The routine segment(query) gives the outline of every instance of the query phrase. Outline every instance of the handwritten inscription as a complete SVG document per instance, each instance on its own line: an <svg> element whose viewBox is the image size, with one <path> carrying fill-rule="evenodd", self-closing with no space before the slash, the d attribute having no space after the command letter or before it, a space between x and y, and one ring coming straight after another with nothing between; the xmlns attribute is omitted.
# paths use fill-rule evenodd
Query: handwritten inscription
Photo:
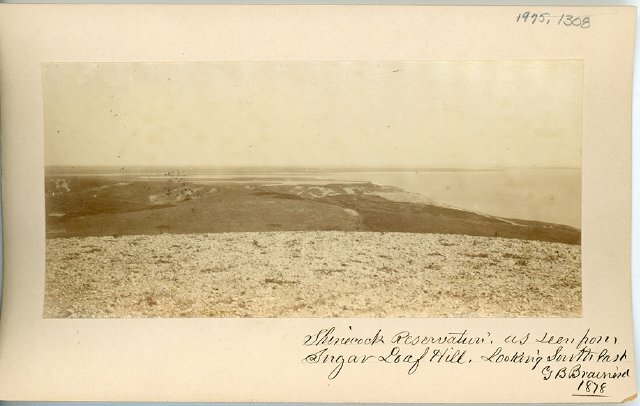
<svg viewBox="0 0 640 406"><path fill-rule="evenodd" d="M540 334L528 333L497 336L489 332L454 331L436 335L417 334L408 330L387 333L380 329L364 335L355 334L352 327L339 333L334 325L305 336L302 343L306 350L302 363L328 366L327 379L337 379L346 368L364 364L400 365L407 375L415 375L425 364L436 368L438 364L456 365L462 368L472 363L482 363L486 365L519 365L537 375L541 381L568 382L573 396L591 396L606 397L608 388L613 381L630 378L631 365L627 348L621 347L616 336L595 334L589 329L575 336L554 334L547 332Z"/></svg>
<svg viewBox="0 0 640 406"><path fill-rule="evenodd" d="M553 25L563 27L570 27L586 29L591 27L591 16L578 16L569 14L553 15L548 12L540 12L542 13L526 11L517 15L516 19L516 23L536 25Z"/></svg>

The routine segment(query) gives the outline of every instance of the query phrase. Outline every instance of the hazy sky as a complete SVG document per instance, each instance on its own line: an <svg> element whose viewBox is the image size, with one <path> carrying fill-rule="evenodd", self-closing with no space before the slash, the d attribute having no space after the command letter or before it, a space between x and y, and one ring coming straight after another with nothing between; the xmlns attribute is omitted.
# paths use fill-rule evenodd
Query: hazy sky
<svg viewBox="0 0 640 406"><path fill-rule="evenodd" d="M43 69L45 120L45 165L259 166L344 167L490 167L512 166L581 167L582 61L421 61L417 62L241 62L88 64L84 63L44 64Z"/></svg>

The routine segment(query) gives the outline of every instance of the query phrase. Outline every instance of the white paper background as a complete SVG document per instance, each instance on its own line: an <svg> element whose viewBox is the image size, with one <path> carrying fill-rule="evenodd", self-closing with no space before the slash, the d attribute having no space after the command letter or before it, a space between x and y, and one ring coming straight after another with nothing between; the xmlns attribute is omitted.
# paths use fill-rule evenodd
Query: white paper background
<svg viewBox="0 0 640 406"><path fill-rule="evenodd" d="M637 30L636 34L633 99L634 104L633 115L633 180L632 247L633 251L632 266L634 322L634 338L636 348L640 348L640 268L638 264L640 259L640 206L638 202L640 198L640 181L638 177L640 173L640 124L640 60L638 53L640 38ZM412 4L465 5L532 5L557 5L557 2L549 1L545 2L529 1L496 1L488 2L468 0L464 1L423 1L398 2L384 1L352 1L348 2L334 1L320 1L308 2L302 1L280 0L277 4ZM180 1L141 1L112 1L108 3L154 3L215 4L219 3L230 4L272 4L275 2L262 0L246 1L200 1L196 2ZM640 5L640 0L628 1L574 1L564 0L562 5ZM35 402L0 402L3 405L22 404L43 404ZM63 3L93 3L88 1L74 0L68 0ZM0 1L0 3L36 3L22 1ZM640 405L640 398L626 404ZM58 1L39 1L37 3L62 3ZM106 403L89 403L93 405L101 405Z"/></svg>

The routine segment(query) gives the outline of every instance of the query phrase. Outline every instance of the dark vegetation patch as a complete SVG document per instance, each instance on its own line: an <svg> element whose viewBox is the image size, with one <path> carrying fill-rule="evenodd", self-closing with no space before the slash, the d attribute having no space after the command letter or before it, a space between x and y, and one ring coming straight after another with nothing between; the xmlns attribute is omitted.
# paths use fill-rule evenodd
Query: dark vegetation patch
<svg viewBox="0 0 640 406"><path fill-rule="evenodd" d="M425 265L425 269L430 270L440 270L442 269L442 265L434 262L431 262Z"/></svg>
<svg viewBox="0 0 640 406"><path fill-rule="evenodd" d="M271 197L279 199L296 200L302 200L303 198L294 194L278 193L274 192L262 191L253 192L253 195L258 196L262 196Z"/></svg>
<svg viewBox="0 0 640 406"><path fill-rule="evenodd" d="M488 258L489 256L489 254L485 253L476 253L472 254L465 254L465 256L473 258Z"/></svg>
<svg viewBox="0 0 640 406"><path fill-rule="evenodd" d="M520 255L509 253L504 253L503 256L503 258L507 258L520 260L522 259L526 259L528 258Z"/></svg>
<svg viewBox="0 0 640 406"><path fill-rule="evenodd" d="M267 278L263 281L268 284L273 284L282 285L280 286L287 284L296 284L300 282L298 281L293 281L278 279L271 278Z"/></svg>
<svg viewBox="0 0 640 406"><path fill-rule="evenodd" d="M323 198L322 200L348 208L356 210L362 219L362 228L366 231L378 231L432 233L449 234L460 234L476 236L497 236L505 238L514 238L526 240L535 240L576 244L580 244L580 231L568 226L556 225L550 225L546 223L527 222L528 226L524 227L511 224L492 218L466 211L431 205L390 201L377 196L365 195L361 196L347 195L341 195ZM450 242L442 242L441 245L450 245Z"/></svg>
<svg viewBox="0 0 640 406"><path fill-rule="evenodd" d="M337 273L341 273L345 272L345 269L317 269L316 272L327 275L329 275Z"/></svg>

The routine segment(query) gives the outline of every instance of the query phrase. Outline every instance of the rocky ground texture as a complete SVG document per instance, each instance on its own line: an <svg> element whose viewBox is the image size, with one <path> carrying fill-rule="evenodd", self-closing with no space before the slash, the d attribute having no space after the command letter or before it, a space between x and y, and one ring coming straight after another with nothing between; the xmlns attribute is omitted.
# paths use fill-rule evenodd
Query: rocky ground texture
<svg viewBox="0 0 640 406"><path fill-rule="evenodd" d="M489 237L436 234L365 232L255 232L66 238L53 238L46 241L46 283L44 316L50 318L165 317L546 317L579 317L581 313L581 257L579 245Z"/></svg>

